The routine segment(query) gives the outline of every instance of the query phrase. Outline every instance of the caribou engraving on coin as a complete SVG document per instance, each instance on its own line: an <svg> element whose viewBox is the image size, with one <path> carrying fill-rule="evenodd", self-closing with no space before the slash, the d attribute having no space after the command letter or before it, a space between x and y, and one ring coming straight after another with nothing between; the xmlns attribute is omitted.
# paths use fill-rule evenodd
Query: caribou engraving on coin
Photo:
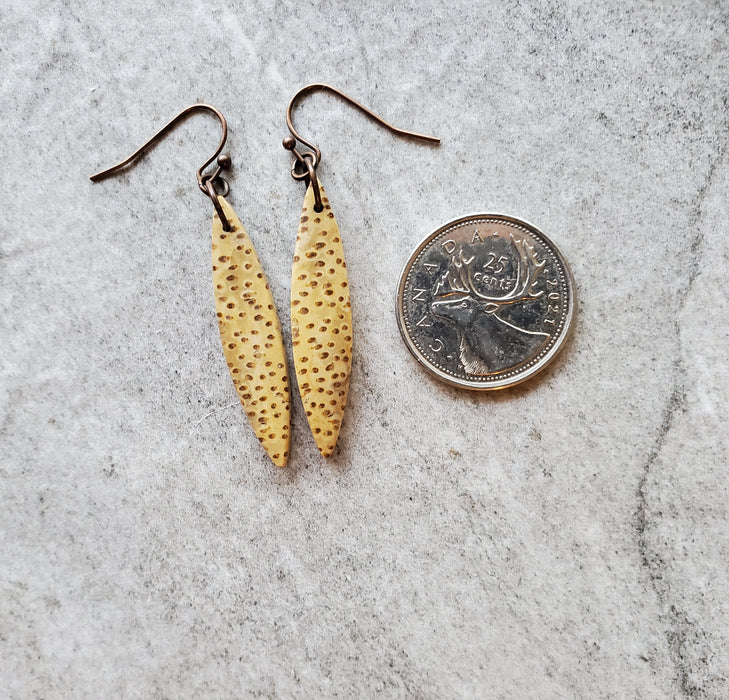
<svg viewBox="0 0 729 700"><path fill-rule="evenodd" d="M563 343L569 329L574 305L572 277L566 263L553 243L533 226L512 217L496 215L478 215L451 222L427 238L412 255L403 272L398 293L398 320L404 340L418 361L439 377L456 385L479 389L497 389L517 383L536 373L552 359Z"/></svg>

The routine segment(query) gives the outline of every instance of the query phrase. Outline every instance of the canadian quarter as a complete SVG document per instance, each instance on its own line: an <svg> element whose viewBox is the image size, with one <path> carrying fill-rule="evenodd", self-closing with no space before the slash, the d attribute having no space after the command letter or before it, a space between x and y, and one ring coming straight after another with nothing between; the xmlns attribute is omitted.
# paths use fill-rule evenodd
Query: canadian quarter
<svg viewBox="0 0 729 700"><path fill-rule="evenodd" d="M514 217L496 214L478 214L457 219L436 230L421 243L408 260L400 278L397 300L397 315L400 331L409 350L426 369L449 384L477 390L490 390L508 387L530 378L551 362L562 347L569 333L574 313L574 282L569 266L553 242L533 225Z"/></svg>

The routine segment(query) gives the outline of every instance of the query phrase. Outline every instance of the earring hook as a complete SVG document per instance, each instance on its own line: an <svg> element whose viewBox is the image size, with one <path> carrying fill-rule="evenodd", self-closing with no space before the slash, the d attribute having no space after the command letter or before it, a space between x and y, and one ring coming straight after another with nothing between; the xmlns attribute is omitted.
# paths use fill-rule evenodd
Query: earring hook
<svg viewBox="0 0 729 700"><path fill-rule="evenodd" d="M296 130L293 125L292 113L296 105L304 96L317 91L327 91L332 93L350 104L374 121L398 136L414 138L433 143L441 143L439 138L402 129L394 126L380 117L363 105L339 90L329 85L321 83L314 83L301 88L292 98L287 108L286 119L287 125L291 135L284 138L283 143L284 148L291 151L295 155L296 160L292 168L292 176L298 180L310 178L310 172L316 168L321 160L321 151L316 145L302 137ZM310 152L299 153L296 147L298 141L310 148ZM301 166L303 170L297 170L297 166Z"/></svg>
<svg viewBox="0 0 729 700"><path fill-rule="evenodd" d="M227 196L229 189L228 183L220 174L223 170L231 167L231 159L229 155L221 153L227 140L228 129L226 120L221 112L211 105L200 103L189 106L175 116L146 142L129 156L120 162L90 177L93 182L97 182L108 177L132 163L166 135L177 124L195 112L206 111L211 113L218 118L222 128L222 137L215 152L197 169L196 176L199 189L211 199L225 231L230 231L231 227L218 200L218 196ZM217 159L217 167L211 175L202 172ZM215 188L215 182L222 183L222 190L219 194Z"/></svg>

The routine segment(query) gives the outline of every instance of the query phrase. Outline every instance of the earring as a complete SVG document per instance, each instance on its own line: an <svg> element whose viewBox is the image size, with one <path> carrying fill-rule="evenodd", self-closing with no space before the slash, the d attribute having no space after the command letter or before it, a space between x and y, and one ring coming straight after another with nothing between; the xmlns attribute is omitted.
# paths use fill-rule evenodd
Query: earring
<svg viewBox="0 0 729 700"><path fill-rule="evenodd" d="M437 143L440 139L396 128L342 92L325 84L311 84L298 91L288 105L286 120L291 135L284 138L282 145L296 157L290 173L295 180L303 180L307 186L300 222L292 268L291 313L293 354L300 395L315 442L322 455L328 458L333 452L338 438L348 394L352 356L352 320L348 280L344 252L337 223L329 201L315 171L321 161L321 151L317 146L301 137L294 128L292 118L293 107L304 95L317 91L328 91L343 99L395 134ZM311 149L302 153L297 150L297 142Z"/></svg>
<svg viewBox="0 0 729 700"><path fill-rule="evenodd" d="M210 198L215 209L212 228L212 266L218 324L225 357L234 384L253 430L274 464L285 467L288 457L290 434L290 407L286 357L277 313L267 279L251 241L234 210L225 198L229 190L228 183L220 174L231 167L230 156L221 153L227 139L227 122L219 111L208 104L195 104L182 111L140 148L123 161L91 177L94 183L126 167L182 120L194 112L207 111L217 117L222 127L222 137L216 151L198 170L196 175L199 189ZM214 161L217 165L212 173L203 173Z"/></svg>

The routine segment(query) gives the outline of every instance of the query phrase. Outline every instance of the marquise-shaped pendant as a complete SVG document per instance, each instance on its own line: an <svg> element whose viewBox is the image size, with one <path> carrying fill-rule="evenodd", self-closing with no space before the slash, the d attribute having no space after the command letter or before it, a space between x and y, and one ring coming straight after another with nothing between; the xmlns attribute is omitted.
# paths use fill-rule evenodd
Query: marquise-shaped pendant
<svg viewBox="0 0 729 700"><path fill-rule="evenodd" d="M352 346L352 318L346 265L338 226L323 187L319 184L323 207L321 212L315 212L315 199L311 184L307 189L301 216L292 268L291 313L293 354L300 395L315 442L322 455L326 457L331 455L336 445L346 404L351 370Z"/></svg>
<svg viewBox="0 0 729 700"><path fill-rule="evenodd" d="M288 460L290 436L290 399L285 352L278 316L268 282L251 241L232 207L223 197L218 198L232 230L225 232L217 214L213 218L212 258L217 317L224 353L232 379L246 413L256 435L275 465L284 467Z"/></svg>

